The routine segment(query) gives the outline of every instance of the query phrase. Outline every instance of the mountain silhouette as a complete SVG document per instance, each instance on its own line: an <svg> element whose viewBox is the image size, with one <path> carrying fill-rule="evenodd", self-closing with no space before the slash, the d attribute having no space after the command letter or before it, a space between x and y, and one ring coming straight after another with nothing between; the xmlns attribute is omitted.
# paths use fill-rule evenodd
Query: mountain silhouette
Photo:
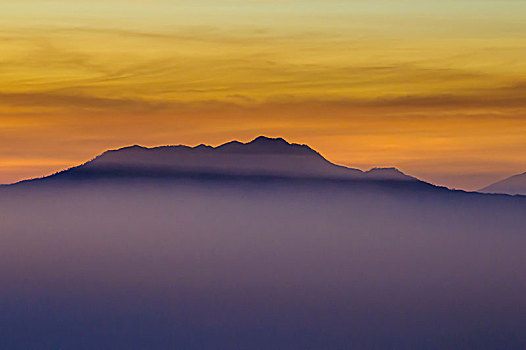
<svg viewBox="0 0 526 350"><path fill-rule="evenodd" d="M181 145L149 148L136 145L108 151L81 165L38 180L55 179L85 179L129 177L138 177L143 178L162 177L166 178L175 177L277 177L284 178L358 180L385 181L419 181L393 168L375 168L365 172L331 163L319 153L308 146L288 142L282 138L272 138L260 136L249 142L245 143L234 141L215 147L204 145L193 147Z"/></svg>
<svg viewBox="0 0 526 350"><path fill-rule="evenodd" d="M490 185L479 190L478 192L487 193L497 193L515 195L526 195L526 173L522 173L508 178Z"/></svg>

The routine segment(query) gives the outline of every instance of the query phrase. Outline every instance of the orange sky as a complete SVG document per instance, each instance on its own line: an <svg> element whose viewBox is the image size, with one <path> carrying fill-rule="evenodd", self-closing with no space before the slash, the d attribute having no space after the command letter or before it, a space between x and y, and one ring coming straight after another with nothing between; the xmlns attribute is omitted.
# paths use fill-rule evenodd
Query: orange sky
<svg viewBox="0 0 526 350"><path fill-rule="evenodd" d="M138 144L149 146L167 144L219 144L233 139L248 140L260 134L284 137L290 141L310 144L333 162L366 169L375 166L392 166L431 182L458 188L475 189L501 178L526 171L526 11L523 1L467 1L393 0L263 1L257 0L193 1L134 0L84 1L0 0L0 132L0 184L46 174L80 163L109 148Z"/></svg>

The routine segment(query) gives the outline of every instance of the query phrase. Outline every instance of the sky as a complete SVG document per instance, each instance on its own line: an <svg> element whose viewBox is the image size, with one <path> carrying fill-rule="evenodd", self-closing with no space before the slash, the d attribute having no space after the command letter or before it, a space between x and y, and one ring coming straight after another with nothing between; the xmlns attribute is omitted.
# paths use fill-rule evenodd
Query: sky
<svg viewBox="0 0 526 350"><path fill-rule="evenodd" d="M247 141L261 135L284 137L291 142L306 143L335 163L365 169L377 166L396 166L404 172L436 184L472 190L526 170L526 0L324 0L195 0L191 1L163 0L0 0L0 184L48 174L82 163L107 149L134 144L149 146L171 144L216 145L235 139Z"/></svg>

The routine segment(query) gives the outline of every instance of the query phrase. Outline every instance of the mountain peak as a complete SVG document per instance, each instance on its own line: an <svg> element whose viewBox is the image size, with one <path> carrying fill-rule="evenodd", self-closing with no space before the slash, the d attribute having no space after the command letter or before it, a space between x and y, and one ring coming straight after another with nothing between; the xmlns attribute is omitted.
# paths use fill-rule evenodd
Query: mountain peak
<svg viewBox="0 0 526 350"><path fill-rule="evenodd" d="M216 147L216 149L226 153L235 153L258 154L293 155L308 155L321 157L319 153L307 146L288 142L282 138L272 138L264 136L259 136L248 143L242 143L238 141L233 141Z"/></svg>
<svg viewBox="0 0 526 350"><path fill-rule="evenodd" d="M260 144L284 144L289 145L291 144L284 139L280 137L276 138L273 138L261 135L261 136L256 137L256 138L248 143L249 144L259 143Z"/></svg>

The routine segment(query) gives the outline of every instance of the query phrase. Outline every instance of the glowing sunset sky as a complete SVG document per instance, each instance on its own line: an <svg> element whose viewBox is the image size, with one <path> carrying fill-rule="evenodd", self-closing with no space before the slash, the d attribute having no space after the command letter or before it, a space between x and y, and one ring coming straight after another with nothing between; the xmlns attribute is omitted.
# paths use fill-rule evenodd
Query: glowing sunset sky
<svg viewBox="0 0 526 350"><path fill-rule="evenodd" d="M132 144L150 146L166 144L219 144L233 139L248 140L258 135L281 136L292 142L307 143L334 162L364 169L376 166L396 166L405 172L431 182L459 188L475 189L506 176L526 171L526 0L327 0L323 1L301 0L196 0L192 1L160 0L70 0L66 1L0 0L0 184L46 174L80 163L105 150Z"/></svg>

